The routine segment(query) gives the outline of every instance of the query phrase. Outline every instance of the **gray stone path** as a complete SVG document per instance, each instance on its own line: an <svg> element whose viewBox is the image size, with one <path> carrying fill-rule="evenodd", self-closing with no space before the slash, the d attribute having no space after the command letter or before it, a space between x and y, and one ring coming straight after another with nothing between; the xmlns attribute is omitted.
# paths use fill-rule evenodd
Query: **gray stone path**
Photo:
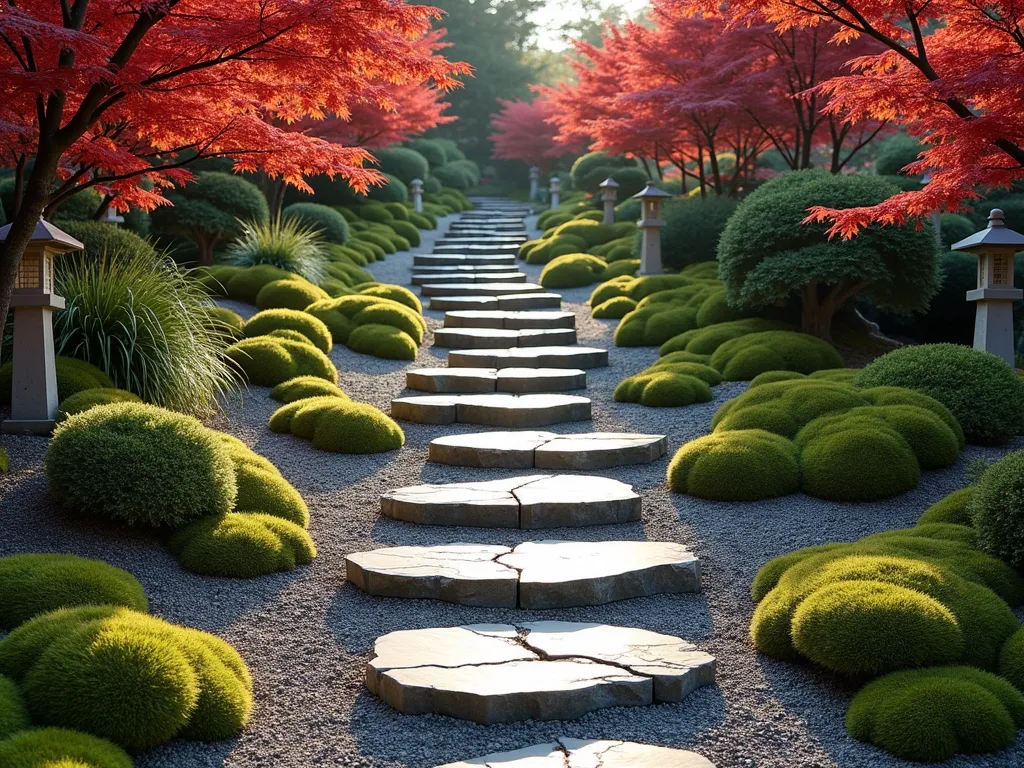
<svg viewBox="0 0 1024 768"><path fill-rule="evenodd" d="M559 736L557 741L535 745L512 751L485 755L467 760L446 764L436 768L715 768L714 764L700 755L690 751L625 741L605 740L582 740Z"/></svg>
<svg viewBox="0 0 1024 768"><path fill-rule="evenodd" d="M456 349L487 349L540 347L575 344L577 340L575 328L539 328L517 329L489 328L456 328L439 328L432 333L434 346Z"/></svg>
<svg viewBox="0 0 1024 768"><path fill-rule="evenodd" d="M575 328L575 316L573 312L536 310L530 311L470 310L458 310L445 313L444 328L489 328L518 330L532 328Z"/></svg>
<svg viewBox="0 0 1024 768"><path fill-rule="evenodd" d="M466 272L440 273L430 273L414 274L411 279L411 285L437 284L441 283L448 284L468 284L489 282L516 283L526 283L526 274L522 272L511 271L493 272L495 271L475 272L464 271Z"/></svg>
<svg viewBox="0 0 1024 768"><path fill-rule="evenodd" d="M420 286L421 295L425 297L483 296L517 295L547 292L543 287L536 283L494 282L464 284L451 282L439 283L428 283Z"/></svg>
<svg viewBox="0 0 1024 768"><path fill-rule="evenodd" d="M426 525L538 529L623 523L641 520L641 498L630 485L610 478L584 475L549 475L539 474L488 481L410 486L391 491L381 496L381 514L389 518Z"/></svg>
<svg viewBox="0 0 1024 768"><path fill-rule="evenodd" d="M652 462L666 455L667 449L667 436L623 433L599 433L562 434L534 431L500 432L495 431L439 437L430 442L427 460L439 463L469 467L500 467L518 469L533 468L583 471Z"/></svg>
<svg viewBox="0 0 1024 768"><path fill-rule="evenodd" d="M586 388L586 372L581 369L537 368L513 368L500 369L490 368L430 368L409 370L406 374L406 385L408 389L432 393L455 394L474 394L496 392L527 393L571 391Z"/></svg>
<svg viewBox="0 0 1024 768"><path fill-rule="evenodd" d="M413 259L413 267L422 266L448 266L497 265L515 267L515 254L414 254Z"/></svg>
<svg viewBox="0 0 1024 768"><path fill-rule="evenodd" d="M473 309L514 311L519 310L548 309L559 309L561 305L561 295L544 292L539 293L515 294L492 296L444 296L431 298L428 309L435 310L452 310Z"/></svg>
<svg viewBox="0 0 1024 768"><path fill-rule="evenodd" d="M601 348L581 346L547 346L541 347L498 349L461 350L451 352L448 357L448 365L455 367L521 367L586 368L605 367L608 363L608 350Z"/></svg>
<svg viewBox="0 0 1024 768"><path fill-rule="evenodd" d="M625 599L668 593L695 592L700 590L700 562L682 545L666 542L609 541L587 542L543 540L522 543L514 547L457 543L438 546L399 546L354 553L346 556L347 580L369 594L385 597L431 599L474 606L534 609L550 609L599 605Z"/></svg>
<svg viewBox="0 0 1024 768"><path fill-rule="evenodd" d="M532 394L516 395L505 393L484 394L435 394L395 398L391 402L392 418L426 424L450 424L459 423L509 428L524 427L537 427L591 419L591 402L589 398L563 394Z"/></svg>

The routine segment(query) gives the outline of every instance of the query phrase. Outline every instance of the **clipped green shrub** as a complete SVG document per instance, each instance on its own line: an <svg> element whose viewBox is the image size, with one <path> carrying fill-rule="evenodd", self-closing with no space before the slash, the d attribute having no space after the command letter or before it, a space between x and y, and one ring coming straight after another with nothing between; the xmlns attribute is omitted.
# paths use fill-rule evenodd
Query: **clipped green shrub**
<svg viewBox="0 0 1024 768"><path fill-rule="evenodd" d="M409 211L409 221L416 227L421 230L433 230L437 228L437 222L435 217L425 212L420 213L413 211Z"/></svg>
<svg viewBox="0 0 1024 768"><path fill-rule="evenodd" d="M259 336L243 339L225 350L226 356L233 361L252 384L271 387L298 376L312 375L333 382L337 381L337 370L325 353L310 343L304 343L271 336Z"/></svg>
<svg viewBox="0 0 1024 768"><path fill-rule="evenodd" d="M383 205L392 213L395 220L407 222L410 221L410 214L411 212L408 204L390 202Z"/></svg>
<svg viewBox="0 0 1024 768"><path fill-rule="evenodd" d="M883 140L878 147L875 157L875 171L878 175L889 176L901 175L905 166L917 160L920 152L924 149L918 140L903 132L898 132Z"/></svg>
<svg viewBox="0 0 1024 768"><path fill-rule="evenodd" d="M289 403L302 399L318 396L331 396L347 398L346 394L335 384L314 376L300 376L283 382L272 389L270 396L277 401L284 403Z"/></svg>
<svg viewBox="0 0 1024 768"><path fill-rule="evenodd" d="M249 513L230 513L204 518L175 532L167 544L187 571L206 575L241 578L252 578L309 564L316 557L316 548L309 534L298 524L274 515Z"/></svg>
<svg viewBox="0 0 1024 768"><path fill-rule="evenodd" d="M973 489L969 503L969 511L972 523L977 531L980 548L1019 569L1024 567L1024 468L1024 451L1016 451L1005 456L986 469Z"/></svg>
<svg viewBox="0 0 1024 768"><path fill-rule="evenodd" d="M52 495L65 507L76 514L92 514L133 525L178 526L202 516L230 511L238 491L231 459L215 434L191 417L146 404L122 403L98 406L71 417L56 427L44 461Z"/></svg>
<svg viewBox="0 0 1024 768"><path fill-rule="evenodd" d="M406 146L426 159L431 169L445 164L447 160L445 149L437 140L418 138L406 142ZM426 180L426 175L419 177Z"/></svg>
<svg viewBox="0 0 1024 768"><path fill-rule="evenodd" d="M560 256L576 253L586 248L586 243L582 239L571 236L554 237L541 243L529 251L525 258L527 264L535 265L546 264Z"/></svg>
<svg viewBox="0 0 1024 768"><path fill-rule="evenodd" d="M619 156L610 155L601 151L597 151L584 154L575 160L571 167L570 172L573 189L585 189L584 182L585 177L595 175L595 169L599 168L612 169L636 166L632 160ZM603 181L602 177L598 182Z"/></svg>
<svg viewBox="0 0 1024 768"><path fill-rule="evenodd" d="M28 729L30 725L30 720L20 691L15 683L7 677L0 676L0 746L3 740L17 732Z"/></svg>
<svg viewBox="0 0 1024 768"><path fill-rule="evenodd" d="M583 253L574 253L556 257L546 264L540 275L539 282L544 288L571 288L589 285L599 280L607 265L602 259Z"/></svg>
<svg viewBox="0 0 1024 768"><path fill-rule="evenodd" d="M845 367L841 355L827 342L809 335L788 331L768 331L746 335L723 343L713 352L710 364L721 372L727 381L741 381L753 379L758 374L771 370L790 370L807 374L821 369Z"/></svg>
<svg viewBox="0 0 1024 768"><path fill-rule="evenodd" d="M594 307L592 313L593 317L600 319L621 319L636 308L637 302L625 296L618 296L609 299Z"/></svg>
<svg viewBox="0 0 1024 768"><path fill-rule="evenodd" d="M111 742L81 732L58 728L43 728L21 731L0 742L0 764L14 768L133 768L134 763L126 752Z"/></svg>
<svg viewBox="0 0 1024 768"><path fill-rule="evenodd" d="M242 233L227 247L223 260L225 264L243 267L270 266L286 272L300 275L315 285L326 277L327 251L319 230L298 218L292 217L263 223L246 221L241 223Z"/></svg>
<svg viewBox="0 0 1024 768"><path fill-rule="evenodd" d="M1001 751L1012 745L1016 739L1018 729L1024 726L1024 696L1005 681L992 674L969 667L940 667L897 672L878 679L861 690L852 701L846 716L846 726L851 736L860 741L875 745L902 759L920 762L940 762L952 759L958 753L974 755Z"/></svg>
<svg viewBox="0 0 1024 768"><path fill-rule="evenodd" d="M262 310L278 308L293 310L301 310L316 301L331 298L325 290L306 281L289 278L270 282L261 288L256 297L256 306Z"/></svg>
<svg viewBox="0 0 1024 768"><path fill-rule="evenodd" d="M330 351L332 347L331 333L323 322L310 314L294 309L267 309L254 315L243 325L243 336L250 338L262 336L283 329L297 331L309 342L325 353Z"/></svg>
<svg viewBox="0 0 1024 768"><path fill-rule="evenodd" d="M799 454L793 443L778 435L762 430L741 430L733 432L716 432L683 444L668 466L667 480L670 490L713 500L730 501L749 501L787 495L799 489L800 481Z"/></svg>
<svg viewBox="0 0 1024 768"><path fill-rule="evenodd" d="M955 344L928 344L900 348L878 358L866 366L857 377L856 384L861 387L896 386L909 388L926 394L939 401L950 410L961 426L968 442L983 445L998 445L1007 442L1024 429L1024 384L1010 367L996 355Z"/></svg>
<svg viewBox="0 0 1024 768"><path fill-rule="evenodd" d="M299 202L287 206L282 212L282 217L286 219L290 218L297 219L303 226L319 231L322 239L330 243L343 244L347 242L350 235L348 223L344 216L338 211L328 206L315 203Z"/></svg>
<svg viewBox="0 0 1024 768"><path fill-rule="evenodd" d="M421 241L419 230L412 222L397 220L390 223L389 225L397 234L406 239L411 247L416 247L420 245Z"/></svg>
<svg viewBox="0 0 1024 768"><path fill-rule="evenodd" d="M618 402L631 402L650 407L679 407L698 402L709 402L713 398L708 382L691 375L666 370L639 374L627 378L618 384L612 397Z"/></svg>
<svg viewBox="0 0 1024 768"><path fill-rule="evenodd" d="M393 148L373 150L381 172L393 175L407 185L415 179L425 180L429 174L430 166L426 157L418 151L405 147L391 147Z"/></svg>
<svg viewBox="0 0 1024 768"><path fill-rule="evenodd" d="M274 281L285 279L296 279L295 274L273 266L266 264L247 268L224 266L215 266L210 270L221 270L230 269L234 271L226 276L226 280L223 284L225 297L255 305L259 291L267 284Z"/></svg>
<svg viewBox="0 0 1024 768"><path fill-rule="evenodd" d="M640 268L640 261L635 259L622 259L609 264L605 270L600 275L599 280L604 281L617 277L624 276L633 277Z"/></svg>
<svg viewBox="0 0 1024 768"><path fill-rule="evenodd" d="M358 326L352 330L346 343L353 351L386 359L405 360L414 360L418 350L416 342L408 333L391 325L371 323ZM372 307L363 312L374 312L379 308Z"/></svg>
<svg viewBox="0 0 1024 768"><path fill-rule="evenodd" d="M271 515L305 527L309 524L309 508L296 489L287 481L270 461L254 452L238 439L222 433L215 433L225 446L234 466L238 492L233 512Z"/></svg>
<svg viewBox="0 0 1024 768"><path fill-rule="evenodd" d="M394 243L392 237L388 237L382 234L378 231L363 230L358 233L358 235L353 238L353 242L364 241L380 249L384 254L389 255L396 253L398 249Z"/></svg>
<svg viewBox="0 0 1024 768"><path fill-rule="evenodd" d="M9 631L36 615L60 608L88 605L108 605L123 606L144 612L148 611L148 601L141 584L130 573L101 561L64 554L18 554L0 558L0 629Z"/></svg>
<svg viewBox="0 0 1024 768"><path fill-rule="evenodd" d="M969 526L973 524L970 511L970 504L973 493L973 487L968 487L953 492L929 507L918 520L918 525L924 525L932 523L948 523Z"/></svg>
<svg viewBox="0 0 1024 768"><path fill-rule="evenodd" d="M137 258L145 261L154 259L157 254L152 244L135 233L108 223L97 221L61 221L60 228L83 244L85 256L89 259L97 259L117 254L125 258Z"/></svg>
<svg viewBox="0 0 1024 768"><path fill-rule="evenodd" d="M364 221L389 224L395 221L394 214L387 204L375 203L371 203L360 207L357 211L358 217Z"/></svg>
<svg viewBox="0 0 1024 768"><path fill-rule="evenodd" d="M418 314L422 314L422 305L418 297L410 290L402 286L391 284L378 283L359 290L359 294L387 299L400 303L411 309Z"/></svg>
<svg viewBox="0 0 1024 768"><path fill-rule="evenodd" d="M408 202L409 198L408 190L405 184L398 178L394 175L385 173L386 183L382 186L373 186L368 190L367 197L372 200L380 202L398 202L403 203Z"/></svg>
<svg viewBox="0 0 1024 768"><path fill-rule="evenodd" d="M287 432L312 441L314 447L321 450L350 454L367 454L399 449L404 443L404 434L397 423L377 409L363 403L358 403L332 396L309 398L292 402L280 408L272 415L269 425L271 431L282 433Z"/></svg>
<svg viewBox="0 0 1024 768"><path fill-rule="evenodd" d="M59 405L56 419L57 423L63 422L70 416L77 414L99 405L127 402L144 402L136 394L115 388L96 388L82 391L63 400Z"/></svg>

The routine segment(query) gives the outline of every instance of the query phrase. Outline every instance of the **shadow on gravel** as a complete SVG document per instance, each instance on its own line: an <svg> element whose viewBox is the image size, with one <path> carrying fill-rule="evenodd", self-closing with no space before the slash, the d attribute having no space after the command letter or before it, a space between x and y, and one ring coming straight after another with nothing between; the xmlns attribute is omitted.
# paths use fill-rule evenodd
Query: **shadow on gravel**
<svg viewBox="0 0 1024 768"><path fill-rule="evenodd" d="M211 743L200 743L175 739L169 743L135 756L134 759L136 768L159 768L170 765L183 766L190 768L222 768L240 740L234 739ZM268 760L267 765L273 764Z"/></svg>

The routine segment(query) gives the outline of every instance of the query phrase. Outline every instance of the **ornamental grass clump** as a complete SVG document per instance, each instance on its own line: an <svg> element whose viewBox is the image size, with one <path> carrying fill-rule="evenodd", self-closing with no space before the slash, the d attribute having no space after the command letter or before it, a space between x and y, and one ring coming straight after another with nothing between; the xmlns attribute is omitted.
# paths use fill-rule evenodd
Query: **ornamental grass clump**
<svg viewBox="0 0 1024 768"><path fill-rule="evenodd" d="M103 385L133 392L147 402L190 414L205 415L215 410L217 396L233 391L239 383L233 368L223 359L224 335L210 324L207 309L210 302L201 286L164 256L141 260L114 253L102 258L71 262L58 272L58 291L67 298L66 307L53 318L56 354L86 360L102 370L112 383ZM61 392L61 400L74 393Z"/></svg>
<svg viewBox="0 0 1024 768"><path fill-rule="evenodd" d="M326 277L327 254L319 230L297 218L278 219L268 222L242 221L242 232L238 238L228 245L223 260L225 264L244 267L263 265L272 266L283 271L300 275L310 282L317 284Z"/></svg>

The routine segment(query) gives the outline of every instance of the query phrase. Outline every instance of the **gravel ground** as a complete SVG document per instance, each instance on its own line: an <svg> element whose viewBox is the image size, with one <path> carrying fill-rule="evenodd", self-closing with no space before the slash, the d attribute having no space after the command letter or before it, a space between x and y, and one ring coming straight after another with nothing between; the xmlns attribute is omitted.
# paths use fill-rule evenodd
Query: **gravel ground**
<svg viewBox="0 0 1024 768"><path fill-rule="evenodd" d="M559 736L631 740L695 749L722 768L838 766L864 768L910 765L848 738L842 724L851 689L811 668L775 662L754 654L747 636L750 580L765 560L801 546L854 539L878 531L910 525L928 505L960 486L968 461L1006 452L970 447L951 470L928 473L918 488L900 498L877 504L841 505L797 495L755 504L717 503L668 494L663 484L667 461L606 471L607 475L634 485L644 500L643 522L612 526L545 531L543 537L579 540L645 539L684 542L704 560L704 590L701 594L648 597L596 607L540 612L465 607L436 602L372 598L345 584L344 554L384 546L462 541L514 545L531 538L530 532L424 527L379 518L379 495L407 484L495 479L512 472L426 465L427 443L451 431L478 432L480 427L404 425L407 443L403 451L362 457L315 452L307 441L270 433L265 425L276 404L261 387L231 401L215 425L239 437L274 462L309 502L319 556L312 566L251 581L206 578L185 573L152 535L69 518L49 502L43 473L44 439L0 436L11 457L11 471L0 478L0 553L55 551L98 557L131 571L144 583L154 612L172 621L217 633L244 655L255 678L257 708L250 726L238 740L210 744L176 741L138 757L139 768L394 766L421 768L547 741ZM700 689L681 703L598 711L575 721L482 726L441 716L401 716L371 696L363 686L363 671L375 637L395 630L483 622L517 622L551 618L627 625L683 636L718 658L718 686ZM652 363L657 350L612 348L614 322L593 320L585 304L591 288L563 291L565 308L578 312L579 343L611 348L610 367L588 371L594 422L554 426L556 433L594 430L668 433L671 455L682 443L706 432L716 406L744 390L742 383L719 386L713 403L665 411L611 401L616 382ZM405 368L445 365L427 343L413 365L365 357L338 346L332 353L346 393L384 409L403 390ZM380 281L408 284L411 255L403 252L371 267ZM1015 748L996 756L955 759L956 766L1024 766L1024 743ZM428 313L430 327L440 326L441 313ZM539 267L523 268L535 280Z"/></svg>

